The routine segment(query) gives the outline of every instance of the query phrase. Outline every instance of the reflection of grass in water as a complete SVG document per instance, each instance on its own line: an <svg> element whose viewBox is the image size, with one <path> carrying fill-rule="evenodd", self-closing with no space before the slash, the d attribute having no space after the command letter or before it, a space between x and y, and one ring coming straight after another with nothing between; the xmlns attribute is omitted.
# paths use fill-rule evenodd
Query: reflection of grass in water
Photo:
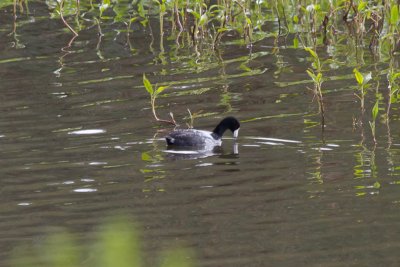
<svg viewBox="0 0 400 267"><path fill-rule="evenodd" d="M25 246L16 250L11 261L11 265L17 267L74 267L85 266L108 267L139 267L144 265L145 260L141 251L141 246L139 238L139 234L134 224L128 223L127 219L115 219L107 222L101 226L93 243L89 244L85 248L76 241L74 236L63 231L59 231L48 236L43 244L37 247L33 248ZM188 250L176 248L162 253L159 266L164 267L189 267L194 266L191 259L192 255Z"/></svg>
<svg viewBox="0 0 400 267"><path fill-rule="evenodd" d="M92 28L94 24L111 25L118 33L125 32L129 38L133 25L144 27L149 29L153 38L156 33L150 24L150 18L159 19L160 55L164 55L164 33L170 33L169 39L175 39L176 47L195 47L196 54L200 55L207 51L211 53L221 44L251 45L267 37L276 36L287 36L292 33L297 35L294 39L294 47L297 48L300 40L303 45L316 48L321 43L332 46L340 45L341 41L351 39L357 47L368 46L388 59L396 52L399 34L399 13L397 1L390 0L378 1L295 1L291 0L243 1L221 0L213 1L198 0L194 1L175 0L171 1L162 0L158 1L103 0L99 1L87 0L49 0L45 2L50 12L49 18L64 19L65 28L78 34L82 31ZM14 5L13 11L16 18L23 13L29 13L28 6L28 0L5 0L0 4L0 8ZM278 23L277 27L270 27L269 22Z"/></svg>

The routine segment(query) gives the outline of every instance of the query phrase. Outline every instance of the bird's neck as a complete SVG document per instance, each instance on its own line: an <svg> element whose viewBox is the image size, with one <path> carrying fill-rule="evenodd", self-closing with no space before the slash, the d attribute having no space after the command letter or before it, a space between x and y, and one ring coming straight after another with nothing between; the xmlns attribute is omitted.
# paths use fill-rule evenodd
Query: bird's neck
<svg viewBox="0 0 400 267"><path fill-rule="evenodd" d="M216 139L221 139L226 129L220 125L218 125L214 130L212 134L212 136Z"/></svg>

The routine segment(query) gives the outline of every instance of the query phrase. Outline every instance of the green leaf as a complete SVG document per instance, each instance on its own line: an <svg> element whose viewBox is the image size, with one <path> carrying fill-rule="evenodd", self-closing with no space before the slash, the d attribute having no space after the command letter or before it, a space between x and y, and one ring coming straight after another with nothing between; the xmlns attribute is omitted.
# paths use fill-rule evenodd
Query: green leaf
<svg viewBox="0 0 400 267"><path fill-rule="evenodd" d="M321 83L322 79L322 73L319 72L317 75L316 80L318 83Z"/></svg>
<svg viewBox="0 0 400 267"><path fill-rule="evenodd" d="M321 10L325 12L328 12L331 7L330 0L322 0L320 1L321 5L320 3L321 6Z"/></svg>
<svg viewBox="0 0 400 267"><path fill-rule="evenodd" d="M293 21L296 25L297 23L298 25L299 19L297 15L294 15L293 20Z"/></svg>
<svg viewBox="0 0 400 267"><path fill-rule="evenodd" d="M367 3L361 0L358 5L357 9L359 12L365 10L365 9L367 5Z"/></svg>
<svg viewBox="0 0 400 267"><path fill-rule="evenodd" d="M102 17L103 12L109 7L109 4L106 4L104 3L100 5L99 8L100 13L100 17Z"/></svg>
<svg viewBox="0 0 400 267"><path fill-rule="evenodd" d="M152 161L152 158L148 152L142 152L141 159L144 161Z"/></svg>
<svg viewBox="0 0 400 267"><path fill-rule="evenodd" d="M200 20L198 25L201 26L202 26L207 23L208 19L207 13L203 13L205 14L201 15Z"/></svg>
<svg viewBox="0 0 400 267"><path fill-rule="evenodd" d="M393 76L393 80L398 79L396 78L400 77L400 72L393 74L392 78Z"/></svg>
<svg viewBox="0 0 400 267"><path fill-rule="evenodd" d="M147 12L144 7L143 4L143 2L141 1L139 1L138 6L138 15L139 13L140 17L145 18L147 13Z"/></svg>
<svg viewBox="0 0 400 267"><path fill-rule="evenodd" d="M396 103L397 103L398 99L397 95L396 95L394 91L392 94L392 97L390 99L391 101L390 102L391 104Z"/></svg>
<svg viewBox="0 0 400 267"><path fill-rule="evenodd" d="M374 120L376 120L377 114L378 116L379 108L379 100L377 100L372 110L373 121Z"/></svg>
<svg viewBox="0 0 400 267"><path fill-rule="evenodd" d="M248 25L252 25L252 22L250 18L246 17L246 21Z"/></svg>
<svg viewBox="0 0 400 267"><path fill-rule="evenodd" d="M125 20L125 14L127 14L128 10L126 5L124 5L116 3L113 7L113 10L116 15L114 18L114 22L124 22Z"/></svg>
<svg viewBox="0 0 400 267"><path fill-rule="evenodd" d="M166 6L163 2L161 5L160 3L160 13L162 13L162 14L166 12Z"/></svg>
<svg viewBox="0 0 400 267"><path fill-rule="evenodd" d="M293 41L293 44L294 48L298 48L299 46L299 41L297 37L295 37Z"/></svg>
<svg viewBox="0 0 400 267"><path fill-rule="evenodd" d="M355 68L354 68L353 72L357 81L359 85L362 85L364 80L364 78L362 74Z"/></svg>
<svg viewBox="0 0 400 267"><path fill-rule="evenodd" d="M149 80L146 77L144 73L143 75L143 83L146 89L150 95L153 95L154 92L153 87Z"/></svg>
<svg viewBox="0 0 400 267"><path fill-rule="evenodd" d="M242 70L244 70L246 72L250 72L253 70L247 66L245 62L241 63L243 64L240 64L239 68Z"/></svg>
<svg viewBox="0 0 400 267"><path fill-rule="evenodd" d="M193 10L189 9L187 11L193 15L196 19L200 19L200 14L197 12Z"/></svg>
<svg viewBox="0 0 400 267"><path fill-rule="evenodd" d="M111 1L109 0L103 0L101 5L99 6L100 16L101 18L103 13L111 4Z"/></svg>
<svg viewBox="0 0 400 267"><path fill-rule="evenodd" d="M310 70L306 70L306 71L308 74L313 80L314 81L316 81L317 78L315 74Z"/></svg>
<svg viewBox="0 0 400 267"><path fill-rule="evenodd" d="M210 13L213 9L217 9L218 12L218 9L222 9L223 7L219 5L211 5L208 10L209 10Z"/></svg>
<svg viewBox="0 0 400 267"><path fill-rule="evenodd" d="M390 20L390 24L393 25L397 25L399 16L398 11L399 13L398 6L399 5L395 4L391 7Z"/></svg>
<svg viewBox="0 0 400 267"><path fill-rule="evenodd" d="M161 86L157 88L156 93L157 94L159 94L169 87L170 86Z"/></svg>
<svg viewBox="0 0 400 267"><path fill-rule="evenodd" d="M305 50L309 52L313 58L314 57L316 60L318 57L315 51L308 47L305 47Z"/></svg>

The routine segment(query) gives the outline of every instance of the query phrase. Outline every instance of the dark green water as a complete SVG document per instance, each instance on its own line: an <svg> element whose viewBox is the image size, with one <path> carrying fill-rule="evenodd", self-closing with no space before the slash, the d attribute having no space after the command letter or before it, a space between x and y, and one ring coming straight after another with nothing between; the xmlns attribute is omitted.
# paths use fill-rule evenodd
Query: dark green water
<svg viewBox="0 0 400 267"><path fill-rule="evenodd" d="M217 51L178 47L167 31L161 44L156 20L151 23L153 35L139 25L135 25L128 41L124 32L115 25L104 25L102 38L97 35L97 26L86 29L74 41L59 20L49 20L47 7L33 2L30 7L32 14L18 16L16 35L10 34L13 30L12 6L0 9L0 264L5 265L9 256L21 244L39 246L48 228L58 226L80 235L83 240L109 214L124 213L133 216L142 226L145 252L152 257L175 242L182 242L196 252L201 266L398 266L400 242L400 132L398 104L392 103L389 124L384 123L380 116L377 122L377 146L373 143L368 123L375 98L373 88L366 97L366 113L362 115L359 100L353 95L356 84L352 71L357 64L358 53L346 42L335 48L320 46L320 57L333 57L342 63L338 66L330 66L325 74L333 80L323 83L326 127L322 132L317 103L309 89L312 85L305 71L310 67L309 54L302 49L293 47L293 36L279 39L267 38L255 43L251 49L226 40ZM211 129L226 115L236 116L242 124L236 150L232 139L225 138L222 149L213 154L187 155L168 153L162 137L172 128L154 123L149 106L149 97L142 84L143 72L153 83L172 84L157 101L159 115L165 118L171 110L183 127L188 107L193 113L202 111L203 117L195 119L196 128ZM380 115L385 112L387 100L387 83L383 72L379 84L373 83L382 97ZM366 50L362 57L369 69L379 72L384 65Z"/></svg>

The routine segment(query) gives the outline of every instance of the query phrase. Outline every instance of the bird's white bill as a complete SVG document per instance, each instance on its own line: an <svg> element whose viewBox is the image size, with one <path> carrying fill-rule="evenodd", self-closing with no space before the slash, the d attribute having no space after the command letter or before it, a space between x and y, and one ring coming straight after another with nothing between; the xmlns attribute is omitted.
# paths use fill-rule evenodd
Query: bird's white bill
<svg viewBox="0 0 400 267"><path fill-rule="evenodd" d="M241 128L238 128L238 129L234 131L233 136L235 138L237 138L239 133L239 129Z"/></svg>

